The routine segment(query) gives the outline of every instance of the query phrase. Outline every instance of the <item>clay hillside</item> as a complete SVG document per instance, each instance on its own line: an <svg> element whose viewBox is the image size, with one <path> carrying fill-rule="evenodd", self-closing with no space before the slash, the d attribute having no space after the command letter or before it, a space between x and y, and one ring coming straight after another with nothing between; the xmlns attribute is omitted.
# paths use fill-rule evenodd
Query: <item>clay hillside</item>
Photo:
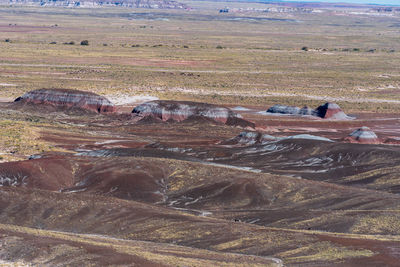
<svg viewBox="0 0 400 267"><path fill-rule="evenodd" d="M163 1L113 2L69 2L65 1L13 2L0 6L0 266L84 267L88 266L259 267L398 267L400 260L400 55L399 28L400 12L381 6L280 2L226 2L185 0L183 4Z"/></svg>

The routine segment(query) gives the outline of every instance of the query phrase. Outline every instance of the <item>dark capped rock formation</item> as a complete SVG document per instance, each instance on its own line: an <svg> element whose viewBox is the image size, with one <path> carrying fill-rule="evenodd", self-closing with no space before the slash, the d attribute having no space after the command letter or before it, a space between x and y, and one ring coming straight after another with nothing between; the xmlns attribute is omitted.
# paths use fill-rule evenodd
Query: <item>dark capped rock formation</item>
<svg viewBox="0 0 400 267"><path fill-rule="evenodd" d="M281 114L304 116L306 115L319 117L325 119L332 119L341 120L352 119L345 114L337 104L328 102L316 108L315 110L306 106L302 108L292 106L278 105L278 104L271 107L267 110L268 113Z"/></svg>
<svg viewBox="0 0 400 267"><path fill-rule="evenodd" d="M310 115L315 115L315 110L309 107L305 106L299 110L299 114L302 115L307 115L312 116Z"/></svg>
<svg viewBox="0 0 400 267"><path fill-rule="evenodd" d="M185 101L154 100L144 103L134 108L132 113L138 116L142 116L144 118L152 117L162 121L172 121L179 122L191 119L210 119L214 121L223 123L228 125L254 128L255 124L246 120L242 119L240 115L225 107L220 107L215 105L204 103Z"/></svg>
<svg viewBox="0 0 400 267"><path fill-rule="evenodd" d="M370 128L364 126L352 132L345 140L352 143L375 144L381 143L380 142L377 136Z"/></svg>
<svg viewBox="0 0 400 267"><path fill-rule="evenodd" d="M108 113L117 111L114 104L104 97L91 92L68 89L38 89L26 93L20 97L19 97L13 102L18 105L39 105L51 107L58 109L76 109L99 113Z"/></svg>
<svg viewBox="0 0 400 267"><path fill-rule="evenodd" d="M268 109L267 112L272 113L284 114L295 115L299 115L300 113L300 108L298 107L281 105L277 104Z"/></svg>
<svg viewBox="0 0 400 267"><path fill-rule="evenodd" d="M337 120L349 119L349 118L341 109L338 104L328 102L323 105L319 106L315 111L317 116L321 118L328 119L339 119Z"/></svg>

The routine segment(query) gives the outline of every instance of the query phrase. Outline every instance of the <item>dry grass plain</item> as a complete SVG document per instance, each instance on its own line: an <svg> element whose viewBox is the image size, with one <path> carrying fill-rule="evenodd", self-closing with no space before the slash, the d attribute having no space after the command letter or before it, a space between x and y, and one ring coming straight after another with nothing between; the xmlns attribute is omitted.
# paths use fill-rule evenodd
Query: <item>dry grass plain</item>
<svg viewBox="0 0 400 267"><path fill-rule="evenodd" d="M326 100L334 100L350 112L399 112L400 52L398 17L370 16L341 16L332 14L250 13L219 14L218 9L228 3L211 4L206 2L191 2L194 6L202 9L184 10L143 10L111 8L89 9L0 7L0 97L15 97L29 90L45 87L70 88L93 91L104 95L117 94L131 95L146 94L166 98L197 100L201 99L211 102L228 104L235 103L267 106L276 102L299 105L308 104L314 106ZM81 40L89 40L89 46L80 46ZM229 2L229 6L244 6ZM67 45L71 40L76 45ZM301 50L306 46L308 51Z"/></svg>

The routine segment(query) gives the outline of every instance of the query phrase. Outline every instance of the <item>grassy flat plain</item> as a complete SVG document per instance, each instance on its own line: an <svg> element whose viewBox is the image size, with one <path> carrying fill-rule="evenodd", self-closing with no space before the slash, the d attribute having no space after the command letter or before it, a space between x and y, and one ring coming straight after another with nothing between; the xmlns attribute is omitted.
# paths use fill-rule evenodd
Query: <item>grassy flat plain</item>
<svg viewBox="0 0 400 267"><path fill-rule="evenodd" d="M219 14L218 9L226 5L241 7L245 5L256 7L267 6L262 4L186 2L194 10L158 10L107 8L96 9L0 7L0 97L16 97L29 90L46 87L69 88L93 91L104 95L119 94L127 95L146 94L166 98L197 100L227 104L236 103L266 106L277 103L315 106L326 100L336 101L349 112L399 112L400 61L400 28L398 24L399 17L391 16L338 15L333 12L308 14L302 13L260 13L250 12ZM89 46L80 46L81 40L89 40ZM301 47L308 47L308 51L303 51ZM67 45L71 40L76 45Z"/></svg>

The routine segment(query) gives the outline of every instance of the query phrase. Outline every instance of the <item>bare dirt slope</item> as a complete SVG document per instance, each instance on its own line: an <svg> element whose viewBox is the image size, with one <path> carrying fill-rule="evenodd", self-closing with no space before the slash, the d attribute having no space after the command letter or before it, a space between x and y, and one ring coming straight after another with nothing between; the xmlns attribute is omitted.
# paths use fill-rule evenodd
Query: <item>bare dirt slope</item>
<svg viewBox="0 0 400 267"><path fill-rule="evenodd" d="M277 266L281 264L297 266L339 266L378 265L395 266L399 260L400 232L398 225L400 200L397 194L398 184L396 173L400 153L398 145L371 144L354 144L346 142L338 131L333 135L316 127L313 132L293 137L294 132L267 131L254 113L242 112L243 120L251 120L263 135L239 133L250 130L215 121L193 118L182 121L138 119L128 113L103 114L89 113L71 113L60 110L47 113L40 109L27 111L4 103L0 111L11 120L23 121L29 118L38 135L32 142L46 143L52 150L30 155L21 150L13 155L23 160L0 163L0 220L3 239L8 245L1 259L16 262L42 262L79 265L83 263L123 265L127 264L152 265L161 263L168 265L183 261L195 265L263 265ZM282 119L288 129L299 123L314 125L315 119L297 118L296 120ZM35 250L31 246L40 247L45 244L58 244L55 249ZM360 118L342 123L358 124ZM77 255L74 262L68 260L71 254ZM113 251L121 256L107 257ZM331 125L342 125L337 121L330 121Z"/></svg>

